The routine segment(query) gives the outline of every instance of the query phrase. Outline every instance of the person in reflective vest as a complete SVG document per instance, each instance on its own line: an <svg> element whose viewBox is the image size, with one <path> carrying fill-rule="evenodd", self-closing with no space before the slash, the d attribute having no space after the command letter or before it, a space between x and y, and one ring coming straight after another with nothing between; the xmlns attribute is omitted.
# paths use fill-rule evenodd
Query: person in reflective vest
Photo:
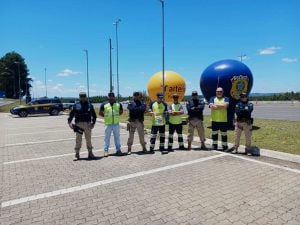
<svg viewBox="0 0 300 225"><path fill-rule="evenodd" d="M229 105L229 100L228 98L223 96L224 90L223 92L223 88L219 87L216 90L216 96L210 98L209 104L209 108L211 109L212 132L213 149L218 151L218 133L219 129L221 132L222 148L223 152L228 150L227 135L228 126L227 121L227 109Z"/></svg>
<svg viewBox="0 0 300 225"><path fill-rule="evenodd" d="M154 153L154 150L157 134L159 131L160 141L159 150L163 153L167 153L164 146L165 142L165 129L167 110L167 104L163 101L163 97L164 97L162 93L157 93L157 101L150 103L150 105L148 115L151 115L152 117L151 140L150 138L150 153Z"/></svg>
<svg viewBox="0 0 300 225"><path fill-rule="evenodd" d="M188 101L187 106L188 116L188 150L191 150L191 146L193 139L194 133L194 129L196 129L201 142L201 147L199 147L203 150L207 150L207 148L205 144L205 132L203 122L203 111L205 107L205 102L201 99L198 98L198 94L197 91L193 91L192 94L192 99Z"/></svg>
<svg viewBox="0 0 300 225"><path fill-rule="evenodd" d="M110 139L111 133L113 133L115 146L116 148L116 155L121 156L122 154L120 140L120 132L119 119L120 115L122 115L123 111L122 104L116 102L115 95L113 92L109 92L111 93L108 93L108 102L103 103L100 108L99 115L103 117L104 117L104 122L106 126L105 133L104 155L104 157L108 157L109 156L108 149L109 151Z"/></svg>
<svg viewBox="0 0 300 225"><path fill-rule="evenodd" d="M86 145L88 150L88 159L94 159L95 157L92 151L93 147L91 141L91 134L96 122L97 117L93 106L88 100L85 92L81 92L80 91L79 96L80 101L75 103L73 106L68 119L68 123L69 127L75 131L77 130L73 128L76 127L82 131L83 132L76 132L76 137L75 154L74 161L76 161L80 159L80 150L82 143L82 133L84 133L86 141ZM75 116L75 127L72 123L72 121Z"/></svg>
<svg viewBox="0 0 300 225"><path fill-rule="evenodd" d="M234 146L230 149L233 153L238 153L239 143L240 145L240 139L242 131L244 131L245 137L245 154L249 154L247 153L251 150L251 146L252 126L252 121L251 114L254 108L252 103L248 101L248 98L246 93L242 93L241 95L240 93L240 99L236 105L235 109L236 117L237 115L235 126L235 134L234 136L235 142Z"/></svg>
<svg viewBox="0 0 300 225"><path fill-rule="evenodd" d="M133 95L133 101L131 101L128 105L127 109L129 110L129 116L127 126L127 130L129 131L129 135L127 143L128 147L128 152L129 156L131 154L132 146L134 138L134 134L136 130L138 134L140 143L142 145L143 153L147 153L146 144L144 136L144 114L146 111L146 104L142 101L141 100L141 94L138 92L134 92Z"/></svg>
<svg viewBox="0 0 300 225"><path fill-rule="evenodd" d="M174 93L173 96L173 103L169 105L168 109L169 119L169 129L168 148L168 152L173 151L172 144L173 146L173 140L174 132L176 131L178 138L179 148L180 150L184 150L186 149L184 146L182 130L183 130L182 121L182 116L184 113L183 107L179 102L179 97L177 93Z"/></svg>

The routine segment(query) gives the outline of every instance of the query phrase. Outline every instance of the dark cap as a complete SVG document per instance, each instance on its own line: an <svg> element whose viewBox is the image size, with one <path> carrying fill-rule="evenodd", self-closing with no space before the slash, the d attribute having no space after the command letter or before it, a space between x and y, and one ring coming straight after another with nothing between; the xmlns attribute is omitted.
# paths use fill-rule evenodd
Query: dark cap
<svg viewBox="0 0 300 225"><path fill-rule="evenodd" d="M86 93L84 92L80 92L79 95L79 97L87 97Z"/></svg>
<svg viewBox="0 0 300 225"><path fill-rule="evenodd" d="M108 97L115 97L115 96L114 92L109 92L108 95Z"/></svg>
<svg viewBox="0 0 300 225"><path fill-rule="evenodd" d="M138 92L133 92L133 96L140 96L140 93Z"/></svg>
<svg viewBox="0 0 300 225"><path fill-rule="evenodd" d="M197 91L192 91L192 96L198 96L198 95Z"/></svg>
<svg viewBox="0 0 300 225"><path fill-rule="evenodd" d="M240 97L247 97L247 93L244 92L240 94Z"/></svg>
<svg viewBox="0 0 300 225"><path fill-rule="evenodd" d="M163 98L163 93L159 92L156 94L158 96L156 97Z"/></svg>
<svg viewBox="0 0 300 225"><path fill-rule="evenodd" d="M177 93L175 93L171 96L178 98L179 97Z"/></svg>

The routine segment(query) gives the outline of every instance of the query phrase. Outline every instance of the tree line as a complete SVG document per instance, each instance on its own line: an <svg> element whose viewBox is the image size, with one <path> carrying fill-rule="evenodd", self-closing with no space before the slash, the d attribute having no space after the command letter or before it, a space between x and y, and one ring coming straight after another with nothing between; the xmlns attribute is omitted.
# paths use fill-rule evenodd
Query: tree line
<svg viewBox="0 0 300 225"><path fill-rule="evenodd" d="M31 84L29 83L33 80L29 76L29 71L25 62L24 58L19 54L13 51L6 54L0 58L0 91L4 91L6 98L12 98L16 99L21 98L24 96L30 96L30 90Z"/></svg>

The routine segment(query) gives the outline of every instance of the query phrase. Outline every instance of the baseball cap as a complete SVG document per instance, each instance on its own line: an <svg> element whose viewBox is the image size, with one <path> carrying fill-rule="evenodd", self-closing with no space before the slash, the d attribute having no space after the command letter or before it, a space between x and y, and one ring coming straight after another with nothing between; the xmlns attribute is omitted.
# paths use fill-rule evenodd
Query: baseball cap
<svg viewBox="0 0 300 225"><path fill-rule="evenodd" d="M240 94L240 97L247 97L247 93L244 92Z"/></svg>
<svg viewBox="0 0 300 225"><path fill-rule="evenodd" d="M192 91L192 96L198 96L198 95L197 91Z"/></svg>
<svg viewBox="0 0 300 225"><path fill-rule="evenodd" d="M179 97L177 93L175 93L171 96L176 97L178 98Z"/></svg>
<svg viewBox="0 0 300 225"><path fill-rule="evenodd" d="M156 94L158 96L156 97L163 98L163 93L159 92Z"/></svg>
<svg viewBox="0 0 300 225"><path fill-rule="evenodd" d="M115 97L115 96L114 92L109 92L108 95L108 97Z"/></svg>
<svg viewBox="0 0 300 225"><path fill-rule="evenodd" d="M141 94L138 92L133 92L133 96L139 96Z"/></svg>
<svg viewBox="0 0 300 225"><path fill-rule="evenodd" d="M87 97L86 93L84 92L80 92L79 95L79 97Z"/></svg>

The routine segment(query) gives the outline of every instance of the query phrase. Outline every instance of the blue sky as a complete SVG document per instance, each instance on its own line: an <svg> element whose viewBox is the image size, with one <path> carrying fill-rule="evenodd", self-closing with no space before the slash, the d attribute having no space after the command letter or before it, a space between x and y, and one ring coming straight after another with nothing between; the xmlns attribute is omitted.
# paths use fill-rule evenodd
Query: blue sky
<svg viewBox="0 0 300 225"><path fill-rule="evenodd" d="M108 40L110 36L115 47L115 28L112 23L119 18L123 21L119 24L119 62L120 94L124 96L131 95L134 90L147 90L147 83L151 75L161 70L161 3L157 0L53 0L49 1L27 0L10 1L0 0L0 23L2 30L0 37L0 56L11 51L16 51L24 57L34 81L34 97L45 96L44 77L44 68L47 68L47 78L48 96L77 96L78 92L86 89L86 59L83 49L88 49L89 55L90 95L106 95L109 89L109 51ZM300 0L165 0L165 70L175 70L184 77L187 85L187 93L196 90L200 91L199 82L202 71L213 62L223 59L238 59L238 55L247 54L244 62L252 71L254 78L254 84L252 92L273 92L300 91ZM116 74L116 50L113 49L113 73Z"/></svg>

